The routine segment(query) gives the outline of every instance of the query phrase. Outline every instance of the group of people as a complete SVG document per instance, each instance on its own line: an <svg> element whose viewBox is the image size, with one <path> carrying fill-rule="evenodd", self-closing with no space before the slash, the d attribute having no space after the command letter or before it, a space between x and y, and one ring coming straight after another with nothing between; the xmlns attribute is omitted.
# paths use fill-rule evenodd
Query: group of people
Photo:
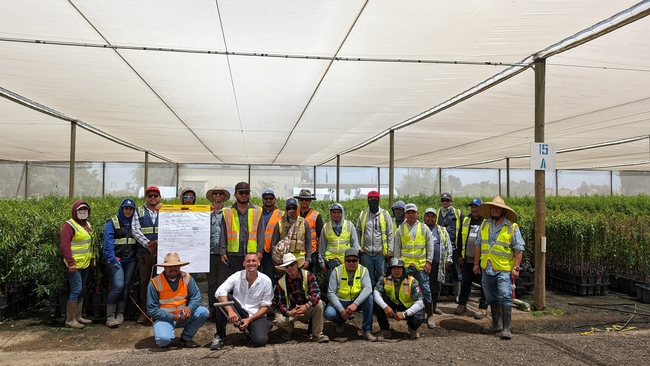
<svg viewBox="0 0 650 366"><path fill-rule="evenodd" d="M345 218L343 204L332 203L327 223L310 205L315 198L307 188L285 202L285 211L276 207L276 196L272 190L263 191L261 207L250 203L250 185L240 181L235 187L233 205L225 206L231 194L223 187L211 188L205 195L211 203L210 226L210 269L207 274L209 306L203 308L195 274L190 275L180 270L186 264L176 253L165 253L163 262L156 265L160 190L154 186L146 187L145 204L139 207L129 197L122 201L116 215L108 220L104 232L103 255L112 281L107 304L107 327L118 327L123 321L133 272L138 263L141 284L148 284L147 289L140 292L141 315L137 322L144 324L152 322L156 344L166 348L175 337L173 328L182 327L180 346L199 347L192 339L207 319L216 317L216 330L210 349L221 350L226 340L226 324L234 322L254 346L265 346L272 324L267 317L272 315L285 340L292 339L295 321L307 323L310 337L321 344L330 340L323 330L324 318L336 324L336 333L343 333L348 322L359 312L362 316L361 330L366 341L377 341L377 335L372 333L373 315L377 317L380 337L391 337L388 318L406 322L411 338L419 338L418 328L426 321L428 328L435 328L434 314L442 314L437 307L438 296L447 271L451 269L458 305L454 314L464 314L473 282L481 282L482 290L476 319L484 318L490 305L493 325L484 330L510 340L511 307L512 303L510 285L518 276L524 245L516 220L516 213L498 196L488 203L476 198L469 203L470 215L466 217L455 208L450 193L441 194L441 209L426 208L421 223L417 205L400 201L391 207L392 216L379 206L380 193L372 190L368 195L368 208L361 213L355 225ZM81 199L72 205L72 218L61 227L61 245L71 287L66 316L66 327L81 328L90 321L82 317L83 291L94 256L91 244L92 231L87 221L90 211L89 205ZM195 191L188 188L181 191L182 204L195 204ZM318 283L313 270L326 272L326 284ZM153 265L162 266L163 272L154 277Z"/></svg>

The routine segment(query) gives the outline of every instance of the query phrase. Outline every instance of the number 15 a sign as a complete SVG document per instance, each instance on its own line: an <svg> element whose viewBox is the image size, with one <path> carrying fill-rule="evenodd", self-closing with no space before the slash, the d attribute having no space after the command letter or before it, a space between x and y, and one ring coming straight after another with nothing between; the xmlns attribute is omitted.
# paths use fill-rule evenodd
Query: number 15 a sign
<svg viewBox="0 0 650 366"><path fill-rule="evenodd" d="M556 152L556 145L553 143L531 143L531 147L530 160L532 170L555 170Z"/></svg>

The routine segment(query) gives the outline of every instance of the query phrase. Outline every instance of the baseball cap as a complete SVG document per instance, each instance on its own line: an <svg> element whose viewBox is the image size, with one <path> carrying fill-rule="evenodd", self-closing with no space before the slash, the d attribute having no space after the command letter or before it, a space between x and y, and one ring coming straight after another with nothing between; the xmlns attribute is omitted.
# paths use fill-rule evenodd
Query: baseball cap
<svg viewBox="0 0 650 366"><path fill-rule="evenodd" d="M246 182L240 182L236 184L235 189L236 192L242 190L250 190L250 187L248 183Z"/></svg>
<svg viewBox="0 0 650 366"><path fill-rule="evenodd" d="M467 205L470 206L475 205L480 206L482 204L482 200L479 198L475 198Z"/></svg>
<svg viewBox="0 0 650 366"><path fill-rule="evenodd" d="M408 203L405 208L404 211L406 212L410 211L414 211L418 212L418 210L417 206L413 203Z"/></svg>
<svg viewBox="0 0 650 366"><path fill-rule="evenodd" d="M274 198L276 197L273 190L268 189L263 192L261 196L263 197L269 195L273 196Z"/></svg>
<svg viewBox="0 0 650 366"><path fill-rule="evenodd" d="M354 248L350 248L345 251L345 257L352 256L360 257L359 256L359 250Z"/></svg>
<svg viewBox="0 0 650 366"><path fill-rule="evenodd" d="M379 191L373 190L369 192L367 196L369 198L373 197L380 198L380 193L378 192Z"/></svg>
<svg viewBox="0 0 650 366"><path fill-rule="evenodd" d="M287 207L291 205L298 207L298 203L296 199L294 198L288 198L286 202L285 207Z"/></svg>
<svg viewBox="0 0 650 366"><path fill-rule="evenodd" d="M441 199L447 199L451 200L452 198L451 194L447 192L445 192L441 194Z"/></svg>
<svg viewBox="0 0 650 366"><path fill-rule="evenodd" d="M389 264L389 267L404 267L405 265L403 260L399 258L392 258Z"/></svg>
<svg viewBox="0 0 650 366"><path fill-rule="evenodd" d="M437 212L436 209L432 208L427 208L425 211L425 216L427 213L431 213L437 216Z"/></svg>
<svg viewBox="0 0 650 366"><path fill-rule="evenodd" d="M150 192L155 192L159 194L160 194L160 191L158 187L153 185L146 187L145 194L146 194Z"/></svg>

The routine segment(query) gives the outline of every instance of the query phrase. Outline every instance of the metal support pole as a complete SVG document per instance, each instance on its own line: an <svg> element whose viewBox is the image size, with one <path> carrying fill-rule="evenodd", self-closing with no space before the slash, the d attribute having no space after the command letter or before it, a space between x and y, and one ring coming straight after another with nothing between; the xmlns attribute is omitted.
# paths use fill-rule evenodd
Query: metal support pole
<svg viewBox="0 0 650 366"><path fill-rule="evenodd" d="M74 196L74 191L75 169L75 165L76 143L76 129L77 125L76 122L71 122L70 148L70 156L69 187L69 197L71 200Z"/></svg>
<svg viewBox="0 0 650 366"><path fill-rule="evenodd" d="M316 196L316 182L317 184L316 177L316 166L313 166L313 193L315 198Z"/></svg>
<svg viewBox="0 0 650 366"><path fill-rule="evenodd" d="M336 164L336 192L335 196L336 198L336 202L339 202L340 200L340 155L337 155Z"/></svg>
<svg viewBox="0 0 650 366"><path fill-rule="evenodd" d="M502 187L501 170L503 169L499 168L498 169L498 195L501 196L502 196Z"/></svg>
<svg viewBox="0 0 650 366"><path fill-rule="evenodd" d="M610 196L613 195L613 171L610 170Z"/></svg>
<svg viewBox="0 0 650 366"><path fill-rule="evenodd" d="M559 171L557 168L555 171L555 183L556 193L556 197L559 196Z"/></svg>
<svg viewBox="0 0 650 366"><path fill-rule="evenodd" d="M389 208L393 206L394 200L394 142L394 132L392 129L389 134L389 204Z"/></svg>
<svg viewBox="0 0 650 366"><path fill-rule="evenodd" d="M177 190L175 191L180 193L180 185L179 168L180 164L178 163L175 164L176 181L175 188ZM198 196L195 198L198 199Z"/></svg>
<svg viewBox="0 0 650 366"><path fill-rule="evenodd" d="M145 190L144 193L146 196L146 187L148 187L148 177L149 159L149 155L148 151L145 151L145 155L144 172L144 185L143 189Z"/></svg>
<svg viewBox="0 0 650 366"><path fill-rule="evenodd" d="M27 198L28 196L29 178L29 168L28 170L29 162L27 161L25 161L25 183L24 194L24 198Z"/></svg>
<svg viewBox="0 0 650 366"><path fill-rule="evenodd" d="M545 308L545 283L546 249L542 247L542 241L545 236L545 170L535 170L535 243L534 262L535 266L534 279L534 300L533 305L537 310L541 310ZM545 59L536 59L535 64L535 142L544 142L545 134Z"/></svg>
<svg viewBox="0 0 650 366"><path fill-rule="evenodd" d="M380 196L381 194L381 169L379 166L377 169L377 191L380 192Z"/></svg>
<svg viewBox="0 0 650 366"><path fill-rule="evenodd" d="M102 162L102 197L105 197L105 188L106 180L105 182L106 174L106 162Z"/></svg>
<svg viewBox="0 0 650 366"><path fill-rule="evenodd" d="M248 170L247 181L250 187L251 177L251 166L249 163L248 168Z"/></svg>
<svg viewBox="0 0 650 366"><path fill-rule="evenodd" d="M442 168L439 167L438 170L438 190L437 194L440 195L442 194Z"/></svg>
<svg viewBox="0 0 650 366"><path fill-rule="evenodd" d="M509 198L510 196L510 170L509 157L506 157L506 197Z"/></svg>

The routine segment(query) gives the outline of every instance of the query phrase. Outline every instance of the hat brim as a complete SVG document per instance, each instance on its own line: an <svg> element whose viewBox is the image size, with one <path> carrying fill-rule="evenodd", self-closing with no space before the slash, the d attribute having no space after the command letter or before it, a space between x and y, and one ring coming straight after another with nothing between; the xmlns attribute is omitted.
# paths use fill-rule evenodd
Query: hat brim
<svg viewBox="0 0 650 366"><path fill-rule="evenodd" d="M170 263L159 263L154 265L160 267L165 267L180 266L182 267L187 265L191 262L174 262Z"/></svg>
<svg viewBox="0 0 650 366"><path fill-rule="evenodd" d="M290 264L294 262L295 261L293 261L286 263L282 263L281 265L277 265L276 268L281 270L285 270ZM305 261L304 255L300 257L296 258L296 260L294 260L298 263L298 267L302 267Z"/></svg>
<svg viewBox="0 0 650 366"><path fill-rule="evenodd" d="M223 192L225 197L225 201L229 200L231 196L229 191L225 189L219 188L217 189L211 189L206 192L206 197L210 202L214 203L213 192L217 191L221 191Z"/></svg>
<svg viewBox="0 0 650 366"><path fill-rule="evenodd" d="M506 211L506 217L509 221L513 222L517 219L517 215L513 209L504 204L497 202L483 202L477 209L478 213L484 218L491 218L490 211L491 207L493 206L505 209Z"/></svg>
<svg viewBox="0 0 650 366"><path fill-rule="evenodd" d="M312 201L316 200L316 198L311 196L309 197L304 197L304 196L302 197L298 195L299 196L294 196L292 197L299 200L300 199L308 199Z"/></svg>

